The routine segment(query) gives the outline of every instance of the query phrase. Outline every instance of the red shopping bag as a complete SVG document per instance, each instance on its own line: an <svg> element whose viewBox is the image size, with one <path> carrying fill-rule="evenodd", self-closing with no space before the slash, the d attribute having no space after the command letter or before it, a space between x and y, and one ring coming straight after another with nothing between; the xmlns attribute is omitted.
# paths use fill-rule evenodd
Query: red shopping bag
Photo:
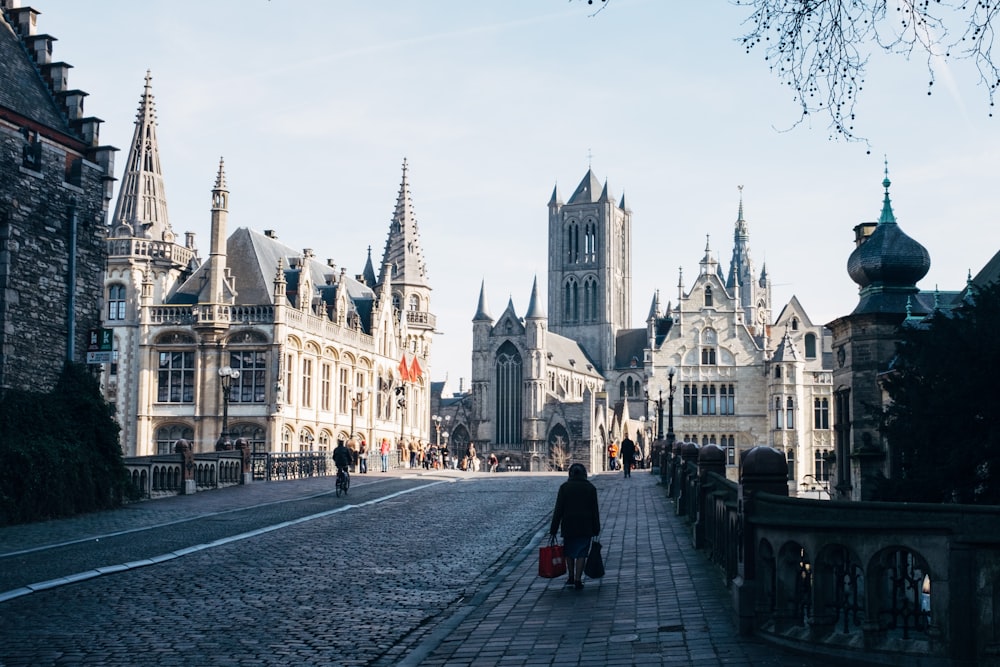
<svg viewBox="0 0 1000 667"><path fill-rule="evenodd" d="M555 543L540 547L539 552L539 576L545 578L553 578L561 576L567 572L567 568L563 551L563 546Z"/></svg>

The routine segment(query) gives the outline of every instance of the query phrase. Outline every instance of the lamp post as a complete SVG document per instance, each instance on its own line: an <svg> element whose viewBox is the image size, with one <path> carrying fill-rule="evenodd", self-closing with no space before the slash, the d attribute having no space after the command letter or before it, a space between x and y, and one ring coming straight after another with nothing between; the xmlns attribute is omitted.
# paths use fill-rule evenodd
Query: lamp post
<svg viewBox="0 0 1000 667"><path fill-rule="evenodd" d="M675 436L673 428L673 406L675 386L674 383L675 370L672 366L668 372L668 417L667 444L672 450L675 440ZM662 406L661 408L661 417L662 415Z"/></svg>
<svg viewBox="0 0 1000 667"><path fill-rule="evenodd" d="M442 417L438 415L432 415L432 421L434 422L436 433L436 445L440 448L442 435L441 436L442 421L446 424L451 420L451 416L446 416ZM444 436L447 440L447 430Z"/></svg>
<svg viewBox="0 0 1000 667"><path fill-rule="evenodd" d="M355 418L360 406L372 391L370 387L364 388L366 389L355 388L351 398L352 405L351 416L351 426L350 439L355 439Z"/></svg>
<svg viewBox="0 0 1000 667"><path fill-rule="evenodd" d="M442 467L443 469L448 467L448 450L447 445L449 437L449 432L446 430L441 434L441 438L443 438L444 446L441 450L442 462Z"/></svg>
<svg viewBox="0 0 1000 667"><path fill-rule="evenodd" d="M229 366L223 366L218 371L220 379L223 396L223 411L222 428L219 439L216 444L216 450L227 449L231 447L228 429L228 406L230 399L233 381L240 377L240 371Z"/></svg>
<svg viewBox="0 0 1000 667"><path fill-rule="evenodd" d="M401 423L400 428L400 437L399 442L401 447L403 443L405 435L405 422L406 400L406 389L405 382L401 382L400 385L395 388L395 392L397 405L400 411L400 419Z"/></svg>

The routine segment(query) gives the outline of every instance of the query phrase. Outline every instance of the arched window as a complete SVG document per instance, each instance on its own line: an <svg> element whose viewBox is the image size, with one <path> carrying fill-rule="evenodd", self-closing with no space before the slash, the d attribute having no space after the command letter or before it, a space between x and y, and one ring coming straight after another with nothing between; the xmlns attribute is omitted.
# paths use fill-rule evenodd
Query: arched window
<svg viewBox="0 0 1000 667"><path fill-rule="evenodd" d="M799 328L799 322L797 318L793 318L791 322L791 329L796 332Z"/></svg>
<svg viewBox="0 0 1000 667"><path fill-rule="evenodd" d="M814 401L814 429L829 429L829 399L825 398L816 398Z"/></svg>
<svg viewBox="0 0 1000 667"><path fill-rule="evenodd" d="M619 398L623 398L627 396L626 391L626 385L624 381L620 381L619 392Z"/></svg>
<svg viewBox="0 0 1000 667"><path fill-rule="evenodd" d="M570 278L567 282L564 289L564 317L566 322L579 322L579 285L575 278Z"/></svg>
<svg viewBox="0 0 1000 667"><path fill-rule="evenodd" d="M774 370L774 378L779 379L781 378L781 368L779 365L775 365Z"/></svg>
<svg viewBox="0 0 1000 667"><path fill-rule="evenodd" d="M119 284L109 285L108 292L108 320L124 320L126 317L126 286Z"/></svg>
<svg viewBox="0 0 1000 667"><path fill-rule="evenodd" d="M595 322L599 320L598 308L599 296L597 279L588 276L584 283L584 322Z"/></svg>
<svg viewBox="0 0 1000 667"><path fill-rule="evenodd" d="M567 263L574 264L579 262L580 245L579 232L579 226L575 221L571 221L566 228L566 259Z"/></svg>
<svg viewBox="0 0 1000 667"><path fill-rule="evenodd" d="M774 406L775 416L775 429L779 430L783 428L783 417L782 400L780 397L776 397Z"/></svg>
<svg viewBox="0 0 1000 667"><path fill-rule="evenodd" d="M495 361L496 413L496 444L501 445L521 445L522 395L522 359L516 347L508 340L498 350Z"/></svg>
<svg viewBox="0 0 1000 667"><path fill-rule="evenodd" d="M704 303L705 307L713 307L713 298L712 289L710 286L706 286L704 292Z"/></svg>
<svg viewBox="0 0 1000 667"><path fill-rule="evenodd" d="M408 311L420 311L420 301L419 297L415 294L411 294L408 298Z"/></svg>
<svg viewBox="0 0 1000 667"><path fill-rule="evenodd" d="M795 428L794 417L794 403L793 398L789 397L786 404L786 426L789 430Z"/></svg>
<svg viewBox="0 0 1000 667"><path fill-rule="evenodd" d="M585 226L585 262L596 262L596 233L597 229L596 224L593 220L588 220Z"/></svg>
<svg viewBox="0 0 1000 667"><path fill-rule="evenodd" d="M806 359L812 359L816 358L816 336L811 333L807 333L804 338L805 353Z"/></svg>
<svg viewBox="0 0 1000 667"><path fill-rule="evenodd" d="M174 453L174 446L177 440L185 439L192 443L194 439L194 431L190 426L179 424L171 424L162 426L156 429L155 440L156 438L156 454L161 455Z"/></svg>

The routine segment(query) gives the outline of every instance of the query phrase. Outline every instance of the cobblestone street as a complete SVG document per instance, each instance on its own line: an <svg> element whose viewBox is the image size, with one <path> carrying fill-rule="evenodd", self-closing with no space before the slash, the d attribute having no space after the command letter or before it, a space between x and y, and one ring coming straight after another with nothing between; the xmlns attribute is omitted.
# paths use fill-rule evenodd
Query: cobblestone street
<svg viewBox="0 0 1000 667"><path fill-rule="evenodd" d="M330 479L260 484L141 504L137 507L65 521L0 529L0 569L4 571L0 602L0 665L340 665L813 664L735 636L721 576L684 542L686 532L651 475L637 472L630 481L612 474L595 476L601 500L609 575L579 591L563 589L563 581L537 578L537 545L546 529L561 474L469 474L449 471L435 474L355 476L349 498L333 497ZM132 561L130 569L22 595L26 585ZM46 543L82 540L66 547L11 556L12 552ZM162 527L95 540L103 531L120 531L152 523L166 523ZM34 568L42 579L15 572ZM178 557L178 550L200 546Z"/></svg>

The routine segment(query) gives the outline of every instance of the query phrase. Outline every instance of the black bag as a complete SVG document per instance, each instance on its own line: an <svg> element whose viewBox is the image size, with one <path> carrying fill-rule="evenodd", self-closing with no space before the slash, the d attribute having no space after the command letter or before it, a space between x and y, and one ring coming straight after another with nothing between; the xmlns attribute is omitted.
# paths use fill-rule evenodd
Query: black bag
<svg viewBox="0 0 1000 667"><path fill-rule="evenodd" d="M598 579L603 577L605 573L605 569L601 552L602 548L600 542L595 539L591 544L584 568L584 574L589 578L594 579Z"/></svg>

